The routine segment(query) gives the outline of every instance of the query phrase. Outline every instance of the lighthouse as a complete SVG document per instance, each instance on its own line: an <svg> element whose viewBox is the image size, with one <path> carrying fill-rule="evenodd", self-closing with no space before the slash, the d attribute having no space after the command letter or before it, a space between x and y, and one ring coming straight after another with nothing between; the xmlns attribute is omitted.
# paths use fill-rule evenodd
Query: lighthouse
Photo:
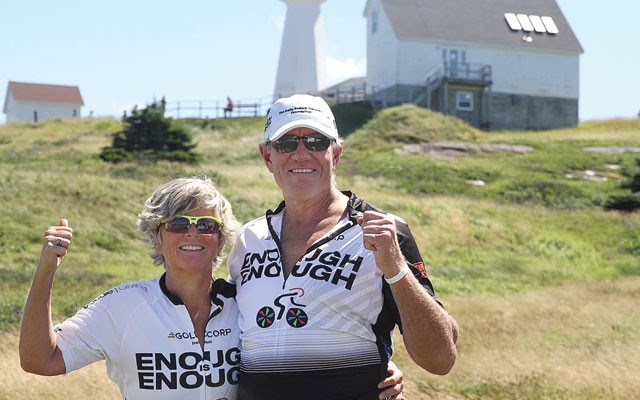
<svg viewBox="0 0 640 400"><path fill-rule="evenodd" d="M274 93L274 98L285 97L298 93L317 94L325 85L325 62L323 29L320 14L320 5L326 0L282 0L287 6L286 19L282 38L278 68Z"/></svg>

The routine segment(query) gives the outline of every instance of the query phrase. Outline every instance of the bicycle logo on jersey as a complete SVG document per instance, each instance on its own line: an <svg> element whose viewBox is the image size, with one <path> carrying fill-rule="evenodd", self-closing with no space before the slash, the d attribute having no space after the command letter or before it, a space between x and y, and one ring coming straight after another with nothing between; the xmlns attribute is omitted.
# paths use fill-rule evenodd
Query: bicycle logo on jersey
<svg viewBox="0 0 640 400"><path fill-rule="evenodd" d="M294 328L300 328L305 326L308 321L308 317L306 313L302 308L307 306L306 305L297 303L294 299L304 297L304 289L300 288L291 288L290 292L279 296L274 300L274 305L278 308L278 312L277 316L273 307L269 306L265 306L260 309L256 316L256 322L259 327L264 328L268 328L277 320L281 320L285 316L286 323ZM289 302L294 306L287 309L286 305L281 302L286 298L289 298Z"/></svg>

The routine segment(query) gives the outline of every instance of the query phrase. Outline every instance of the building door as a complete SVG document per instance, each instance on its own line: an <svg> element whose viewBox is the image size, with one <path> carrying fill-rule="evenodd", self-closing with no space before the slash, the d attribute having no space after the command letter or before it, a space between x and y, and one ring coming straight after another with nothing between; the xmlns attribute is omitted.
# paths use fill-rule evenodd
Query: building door
<svg viewBox="0 0 640 400"><path fill-rule="evenodd" d="M452 79L457 77L458 65L458 51L456 50L450 50L449 53L449 60L451 75Z"/></svg>

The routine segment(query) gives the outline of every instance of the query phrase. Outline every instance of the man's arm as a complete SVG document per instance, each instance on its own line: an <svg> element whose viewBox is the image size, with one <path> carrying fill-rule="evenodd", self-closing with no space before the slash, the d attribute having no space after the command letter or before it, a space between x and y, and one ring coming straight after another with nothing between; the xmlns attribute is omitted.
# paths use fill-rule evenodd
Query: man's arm
<svg viewBox="0 0 640 400"><path fill-rule="evenodd" d="M424 289L412 273L408 272L398 280L390 285L393 296L399 311L403 330L403 341L408 352L414 362L431 373L442 375L447 374L455 363L457 355L456 344L458 333L458 327L455 321ZM399 245L397 237L397 230L394 217L387 214L374 211L366 211L363 216L361 222L365 248L374 252L377 265L387 279L395 277L408 267Z"/></svg>
<svg viewBox="0 0 640 400"><path fill-rule="evenodd" d="M458 327L455 321L424 289L412 274L408 273L405 277L390 286L401 318L402 326L403 340L408 353L414 361L423 368L432 373L442 375L447 374L455 364L457 353L455 344L458 336Z"/></svg>

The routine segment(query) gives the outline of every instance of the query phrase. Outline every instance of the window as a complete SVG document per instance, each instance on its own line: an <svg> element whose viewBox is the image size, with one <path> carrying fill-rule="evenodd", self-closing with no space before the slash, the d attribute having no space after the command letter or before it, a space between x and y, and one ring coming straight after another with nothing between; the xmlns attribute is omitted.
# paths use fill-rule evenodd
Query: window
<svg viewBox="0 0 640 400"><path fill-rule="evenodd" d="M522 104L522 100L521 96L515 95L511 95L511 105L514 106L521 106Z"/></svg>
<svg viewBox="0 0 640 400"><path fill-rule="evenodd" d="M371 28L372 34L374 34L377 32L378 28L378 13L377 11L373 11L371 15L371 19L372 23Z"/></svg>
<svg viewBox="0 0 640 400"><path fill-rule="evenodd" d="M473 93L465 91L456 91L456 109L464 111L473 111Z"/></svg>

